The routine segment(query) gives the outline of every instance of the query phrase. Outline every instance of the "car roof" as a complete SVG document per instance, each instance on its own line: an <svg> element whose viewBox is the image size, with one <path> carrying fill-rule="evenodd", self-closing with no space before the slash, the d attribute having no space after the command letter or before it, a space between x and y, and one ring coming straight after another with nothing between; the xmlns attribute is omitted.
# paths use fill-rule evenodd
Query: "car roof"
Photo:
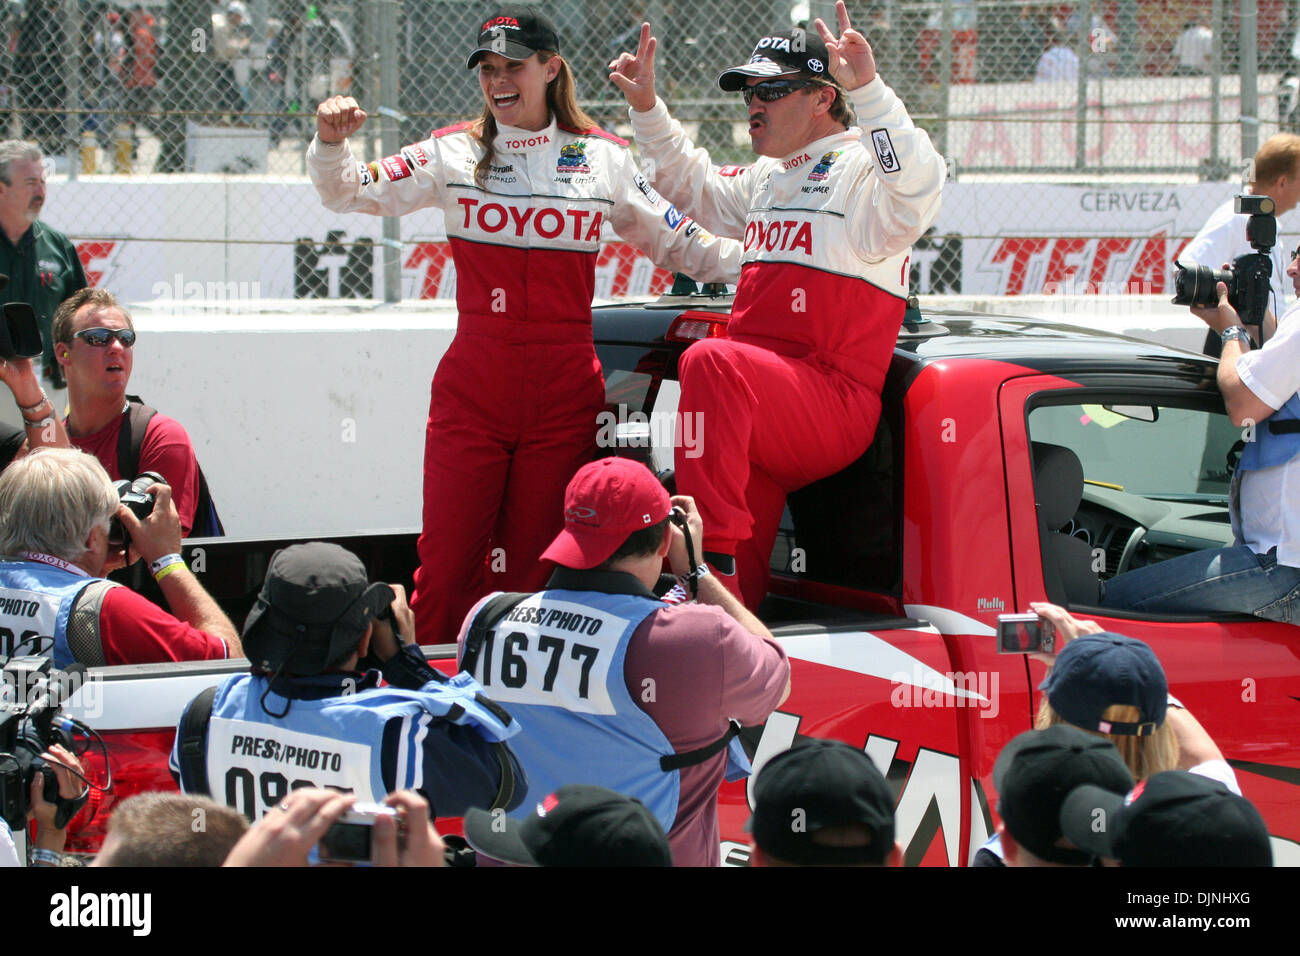
<svg viewBox="0 0 1300 956"><path fill-rule="evenodd" d="M930 325L922 324L913 331L904 325L895 348L895 361L912 364L905 377L910 382L925 366L952 359L980 359L1011 363L1045 373L1071 378L1092 373L1118 376L1167 377L1198 389L1212 388L1217 362L1203 355L1102 330L1018 316L1008 316L963 310L925 309L921 312ZM654 303L623 303L593 309L596 345L664 345L663 336L670 322L683 311L680 297L674 301L676 308L666 308L664 300ZM725 312L725 306L707 311Z"/></svg>

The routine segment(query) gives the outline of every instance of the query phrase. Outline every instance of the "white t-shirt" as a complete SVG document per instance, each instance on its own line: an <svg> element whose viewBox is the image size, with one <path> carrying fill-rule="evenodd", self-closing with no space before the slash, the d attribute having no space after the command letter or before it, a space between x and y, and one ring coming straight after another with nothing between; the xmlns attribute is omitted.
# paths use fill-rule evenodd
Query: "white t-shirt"
<svg viewBox="0 0 1300 956"><path fill-rule="evenodd" d="M1178 59L1180 67L1206 73L1210 72L1213 41L1211 29L1202 25L1188 27L1178 38L1172 52Z"/></svg>
<svg viewBox="0 0 1300 956"><path fill-rule="evenodd" d="M1035 82L1050 82L1064 80L1076 80L1078 76L1079 61L1077 55L1072 49L1062 46L1057 46L1049 49L1043 53L1037 64Z"/></svg>
<svg viewBox="0 0 1300 956"><path fill-rule="evenodd" d="M1279 563L1292 567L1300 567L1300 457L1279 465L1245 473L1240 483L1239 506L1233 514L1234 530L1244 544L1260 555L1277 546ZM1242 383L1261 401L1277 410L1300 390L1300 303L1296 303L1283 316L1273 337L1260 349L1247 352L1239 359L1236 368ZM1256 428L1267 428L1266 421L1257 424Z"/></svg>
<svg viewBox="0 0 1300 956"><path fill-rule="evenodd" d="M17 867L21 865L9 826L4 820L0 818L0 867Z"/></svg>
<svg viewBox="0 0 1300 956"><path fill-rule="evenodd" d="M1214 780L1221 783L1237 796L1243 795L1233 769L1225 760L1210 760L1189 768L1188 772Z"/></svg>
<svg viewBox="0 0 1300 956"><path fill-rule="evenodd" d="M1197 234L1178 256L1178 261L1188 267L1198 265L1207 266L1217 271L1226 263L1232 263L1237 256L1255 252L1246 239L1247 215L1235 213L1233 200L1229 200L1214 211ZM1284 275L1292 249L1283 237L1279 228L1277 241L1271 250L1270 257L1273 267L1271 281L1273 293L1270 309L1276 317L1282 315L1292 302L1290 282Z"/></svg>

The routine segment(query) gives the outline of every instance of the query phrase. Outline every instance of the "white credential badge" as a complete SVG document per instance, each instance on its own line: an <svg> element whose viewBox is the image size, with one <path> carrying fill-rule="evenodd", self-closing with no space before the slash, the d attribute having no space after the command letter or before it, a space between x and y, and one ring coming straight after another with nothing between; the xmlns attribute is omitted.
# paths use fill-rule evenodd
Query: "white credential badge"
<svg viewBox="0 0 1300 956"><path fill-rule="evenodd" d="M272 725L214 716L210 721L208 736L208 769L209 785L214 797L258 819L276 806L293 790L307 786L332 788L369 796L372 746L292 730Z"/></svg>

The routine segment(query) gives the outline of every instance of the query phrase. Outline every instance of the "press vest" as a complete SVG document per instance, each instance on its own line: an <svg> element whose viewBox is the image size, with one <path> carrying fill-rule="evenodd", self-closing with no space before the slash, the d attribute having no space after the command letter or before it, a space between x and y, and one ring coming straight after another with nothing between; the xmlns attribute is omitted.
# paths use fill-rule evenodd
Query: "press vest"
<svg viewBox="0 0 1300 956"><path fill-rule="evenodd" d="M435 718L473 727L484 739L496 743L516 733L476 699L481 690L462 677L414 691L388 687L320 699L289 699L272 692L266 695L264 710L261 700L268 684L265 677L246 674L229 677L220 687L213 702L206 740L206 769L212 796L252 818L260 818L294 789L311 786L356 793L361 801L380 802L390 791L423 787L425 775L423 742ZM389 720L402 720L392 786L384 778L382 741ZM193 782L182 779L182 786L189 789ZM274 718L267 710L284 716Z"/></svg>
<svg viewBox="0 0 1300 956"><path fill-rule="evenodd" d="M1238 470L1244 472L1267 468L1286 463L1300 455L1300 394L1293 394L1283 406L1266 420L1256 426L1254 440L1245 443ZM1273 426L1286 422L1293 423L1284 430L1275 431Z"/></svg>
<svg viewBox="0 0 1300 956"><path fill-rule="evenodd" d="M535 805L564 785L579 783L600 785L642 801L668 832L676 817L680 791L680 772L662 770L659 760L676 752L658 725L629 695L623 672L628 643L641 621L665 604L644 596L590 591L548 590L526 597L503 618L481 648L471 672L495 700L504 705L525 729L511 744L529 779L529 790L514 816L535 812Z"/></svg>
<svg viewBox="0 0 1300 956"><path fill-rule="evenodd" d="M82 573L36 562L10 559L0 562L0 653L11 654L24 639L32 642L17 650L19 654L50 656L56 668L63 669L79 659L68 643L68 624L78 597L90 585L101 580ZM94 613L93 640L98 642L98 614ZM85 660L89 664L99 664L103 660ZM46 639L37 643L38 636Z"/></svg>

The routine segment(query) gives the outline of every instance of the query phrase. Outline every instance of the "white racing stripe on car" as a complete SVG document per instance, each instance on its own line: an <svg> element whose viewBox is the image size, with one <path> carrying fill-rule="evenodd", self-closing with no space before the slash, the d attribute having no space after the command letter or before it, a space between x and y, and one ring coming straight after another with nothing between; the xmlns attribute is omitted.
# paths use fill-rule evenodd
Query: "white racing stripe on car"
<svg viewBox="0 0 1300 956"><path fill-rule="evenodd" d="M977 692L955 685L950 675L935 670L927 664L874 634L865 631L805 635L777 636L789 657L879 678L895 684L906 684L936 691L941 694L987 702L987 698ZM938 635L935 628L921 627L907 630Z"/></svg>
<svg viewBox="0 0 1300 956"><path fill-rule="evenodd" d="M85 685L67 701L63 709L65 714L83 721L98 731L141 730L175 727L186 704L206 688L220 683L229 675L217 673L148 677L127 681L97 681L92 669Z"/></svg>
<svg viewBox="0 0 1300 956"><path fill-rule="evenodd" d="M926 605L910 605L905 605L905 613L911 617L930 621L942 634L953 635L996 636L996 630L984 623L948 608Z"/></svg>

